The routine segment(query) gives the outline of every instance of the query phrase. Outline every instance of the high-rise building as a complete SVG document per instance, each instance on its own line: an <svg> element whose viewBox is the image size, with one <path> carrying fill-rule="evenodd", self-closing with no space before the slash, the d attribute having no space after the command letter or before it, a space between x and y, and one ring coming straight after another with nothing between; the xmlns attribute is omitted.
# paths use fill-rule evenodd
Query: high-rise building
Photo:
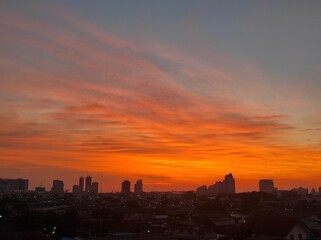
<svg viewBox="0 0 321 240"><path fill-rule="evenodd" d="M130 181L126 180L125 179L122 183L121 193L122 192L124 194L129 194L130 192Z"/></svg>
<svg viewBox="0 0 321 240"><path fill-rule="evenodd" d="M134 193L139 194L139 193L143 193L143 183L141 179L137 181L136 182L134 186Z"/></svg>
<svg viewBox="0 0 321 240"><path fill-rule="evenodd" d="M235 193L235 179L233 177L232 173L229 173L229 174L225 176L225 192L228 193Z"/></svg>
<svg viewBox="0 0 321 240"><path fill-rule="evenodd" d="M262 192L269 193L273 193L275 190L273 179L261 179L259 182L259 191Z"/></svg>
<svg viewBox="0 0 321 240"><path fill-rule="evenodd" d="M236 192L235 187L235 180L231 172L225 176L224 180L220 181L217 181L217 182L213 184L208 186L206 193L207 194L216 195L222 193L234 193ZM205 191L205 187L207 187L201 186L199 190L198 188L197 191Z"/></svg>
<svg viewBox="0 0 321 240"><path fill-rule="evenodd" d="M51 191L51 192L56 193L64 193L64 185L63 181L59 180L53 180L53 185Z"/></svg>
<svg viewBox="0 0 321 240"><path fill-rule="evenodd" d="M91 176L87 176L86 178L85 187L85 192L88 193L90 192L91 188L92 181L92 177Z"/></svg>
<svg viewBox="0 0 321 240"><path fill-rule="evenodd" d="M22 192L27 192L28 190L29 180L25 179L1 179L0 177L0 194L3 193Z"/></svg>
<svg viewBox="0 0 321 240"><path fill-rule="evenodd" d="M97 194L98 192L98 186L99 186L98 182L93 182L91 186L91 193Z"/></svg>
<svg viewBox="0 0 321 240"><path fill-rule="evenodd" d="M80 193L84 192L84 178L82 175L79 179L79 193Z"/></svg>
<svg viewBox="0 0 321 240"><path fill-rule="evenodd" d="M78 194L79 192L79 186L77 185L73 185L72 192L74 194Z"/></svg>

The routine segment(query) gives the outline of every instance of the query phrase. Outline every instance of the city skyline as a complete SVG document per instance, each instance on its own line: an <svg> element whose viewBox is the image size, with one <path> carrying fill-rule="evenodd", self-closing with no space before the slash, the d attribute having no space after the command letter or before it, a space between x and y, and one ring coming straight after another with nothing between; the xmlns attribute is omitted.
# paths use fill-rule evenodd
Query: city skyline
<svg viewBox="0 0 321 240"><path fill-rule="evenodd" d="M101 187L102 181L102 177L99 182L97 181L92 181L92 177L88 175L86 177L87 181L86 188L81 187L84 183L84 176L79 176L79 184L73 184L70 188L66 187L63 179L53 179L51 187L47 188L41 184L34 187L29 187L29 179L15 178L17 179L0 178L0 195L16 191L16 190L24 192L33 191L43 193L43 192L64 193L70 193L83 195L86 194L109 193L120 193L126 195L133 193L136 194L156 192L191 192L189 191L195 192L197 196L209 195L230 194L252 192L262 192L276 195L289 191L295 192L300 195L317 194L321 194L321 186L309 188L303 184L286 189L279 189L278 186L274 185L274 179L257 179L257 189L250 191L237 191L237 182L232 173L227 173L222 181L217 179L209 185L202 185L195 188L187 189L182 189L162 191L158 191L154 189L147 191L144 190L144 184L142 179L139 179L132 185L130 180L126 179L122 181L119 189L114 189L106 191Z"/></svg>
<svg viewBox="0 0 321 240"><path fill-rule="evenodd" d="M127 1L89 2L80 0L75 3L58 0L50 3L11 1L1 1L0 7L0 178L28 178L30 188L42 185L49 189L54 179L62 179L69 190L79 182L79 176L90 176L99 180L103 175L103 191L111 191L119 188L124 179L131 181L133 190L135 180L144 179L144 191L163 191L195 189L202 184L212 184L214 179L221 179L229 171L236 176L238 192L258 190L257 179L272 179L280 189L289 189L300 186L311 189L320 187L321 159L321 80L321 31L321 1L289 1L275 2L246 0L241 2L181 1ZM83 189L86 190L86 179L83 179Z"/></svg>

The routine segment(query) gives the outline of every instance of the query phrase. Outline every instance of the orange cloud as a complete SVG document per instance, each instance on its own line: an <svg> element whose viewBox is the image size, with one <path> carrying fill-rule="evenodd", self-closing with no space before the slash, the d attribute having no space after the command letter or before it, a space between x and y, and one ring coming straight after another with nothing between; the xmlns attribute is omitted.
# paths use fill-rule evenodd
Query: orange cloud
<svg viewBox="0 0 321 240"><path fill-rule="evenodd" d="M66 12L62 12L58 14L74 31L66 27L39 21L30 17L5 13L1 18L5 20L1 36L1 43L13 51L4 56L0 56L1 69L0 94L0 128L0 161L4 169L14 169L30 179L39 169L50 172L51 176L60 172L74 172L79 174L85 171L95 174L103 172L112 184L105 190L118 189L120 178L145 178L148 189L188 189L204 183L209 184L222 176L227 172L233 172L240 182L239 190L253 189L253 185L249 184L249 180L256 181L261 177L272 177L276 176L280 179L306 179L308 174L311 183L316 184L315 180L321 168L320 150L309 145L299 146L284 141L283 137L294 131L295 127L286 122L290 117L273 112L255 113L240 100L230 100L201 94L193 89L202 76L204 86L214 90L217 81L221 85L232 81L233 76L219 70L204 68L202 73L196 70L198 66L191 66L180 63L174 58L166 59L156 54L151 56L142 49ZM166 61L165 65L178 67L170 70L156 63L160 60ZM25 55L15 49L25 49ZM68 179L68 184L77 180ZM289 181L284 181L284 186L288 186ZM8 176L15 177L12 172Z"/></svg>

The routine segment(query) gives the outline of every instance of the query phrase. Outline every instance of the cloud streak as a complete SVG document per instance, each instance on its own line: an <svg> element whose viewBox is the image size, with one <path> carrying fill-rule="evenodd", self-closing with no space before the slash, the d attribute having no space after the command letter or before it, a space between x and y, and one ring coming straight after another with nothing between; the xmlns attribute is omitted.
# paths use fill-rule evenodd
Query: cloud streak
<svg viewBox="0 0 321 240"><path fill-rule="evenodd" d="M272 112L264 113L255 113L238 99L224 99L219 96L209 97L189 88L201 80L198 76L204 75L207 80L203 83L211 89L218 83L223 84L222 79L230 79L231 75L215 70L200 72L196 71L197 67L178 62L176 58L165 58L156 51L152 57L178 68L166 69L150 58L151 53L129 41L119 38L65 10L50 12L66 22L66 26L57 25L53 22L45 22L30 16L23 16L18 13L8 12L1 14L1 45L9 50L0 55L1 70L0 93L0 122L0 161L9 165L23 161L26 165L68 169L68 171L80 171L85 168L92 172L102 172L119 176L146 177L150 188L160 185L175 188L195 185L209 180L228 171L232 171L242 178L277 175L281 177L298 171L302 168L310 169L313 177L320 169L320 151L309 146L294 147L290 144L281 140L296 129L287 122L288 116ZM302 159L293 161L299 153ZM188 79L187 87L181 79Z"/></svg>

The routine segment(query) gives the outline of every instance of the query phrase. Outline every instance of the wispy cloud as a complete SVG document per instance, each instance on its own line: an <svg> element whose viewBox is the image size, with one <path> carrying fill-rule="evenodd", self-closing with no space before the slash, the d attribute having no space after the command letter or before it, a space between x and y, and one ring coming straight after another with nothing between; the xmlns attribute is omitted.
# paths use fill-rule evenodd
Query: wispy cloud
<svg viewBox="0 0 321 240"><path fill-rule="evenodd" d="M0 108L5 109L0 112L0 144L1 162L22 162L35 166L44 164L49 167L80 171L84 169L120 176L145 177L151 186L171 184L172 187L177 187L174 182L196 184L222 174L228 169L245 178L267 174L284 176L303 168L313 168L312 175L321 168L314 163L320 160L320 152L307 147L294 148L286 142L280 141L295 128L287 122L288 116L272 112L256 113L239 100L204 94L191 88L202 81L202 88L207 87L209 93L218 84L223 85L235 80L233 76L218 69L198 69L198 65L179 62L179 57L170 56L138 47L130 41L114 35L65 10L49 12L59 17L66 25L43 21L31 16L23 16L18 13L1 11L1 45L10 50L0 54L1 71L0 76ZM175 67L165 69L162 64ZM301 160L293 160L299 153ZM306 159L313 159L313 164Z"/></svg>

